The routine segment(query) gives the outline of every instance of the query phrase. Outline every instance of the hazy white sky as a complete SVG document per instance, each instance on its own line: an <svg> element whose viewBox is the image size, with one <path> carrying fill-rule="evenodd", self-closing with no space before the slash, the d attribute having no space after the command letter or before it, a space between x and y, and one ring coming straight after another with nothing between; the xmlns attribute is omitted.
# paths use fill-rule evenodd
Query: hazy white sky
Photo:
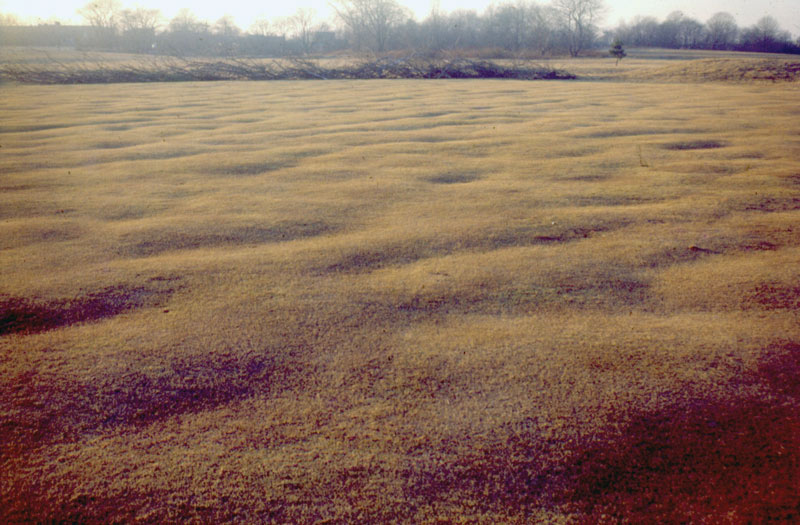
<svg viewBox="0 0 800 525"><path fill-rule="evenodd" d="M650 15L662 19L675 9L704 22L715 12L726 11L733 14L740 26L748 26L764 15L771 15L777 19L783 28L795 35L800 35L800 0L768 0L764 1L744 0L606 0L607 12L603 26L608 27L616 26L621 20L629 20L638 15ZM124 7L141 6L160 9L167 20L173 17L181 7L187 7L202 20L212 23L224 15L231 15L239 26L246 30L255 18L262 16L270 18L291 15L297 8L304 7L314 8L322 20L333 16L329 0L289 0L283 1L255 0L129 0L122 0ZM75 11L89 0L0 0L0 12L16 14L27 23L45 22L56 19L63 22L81 23L81 18ZM481 13L493 0L439 0L440 9L447 12L459 9L473 9ZM400 0L401 4L410 8L419 20L425 18L430 11L433 0Z"/></svg>

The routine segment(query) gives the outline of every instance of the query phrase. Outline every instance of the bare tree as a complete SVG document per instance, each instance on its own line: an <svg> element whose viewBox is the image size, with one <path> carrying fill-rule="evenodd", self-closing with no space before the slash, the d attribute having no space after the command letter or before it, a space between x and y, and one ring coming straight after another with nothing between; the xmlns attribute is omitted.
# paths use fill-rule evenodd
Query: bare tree
<svg viewBox="0 0 800 525"><path fill-rule="evenodd" d="M791 35L787 32L782 30L776 19L770 16L765 16L758 20L754 26L743 31L740 44L742 48L754 51L765 52L779 52L785 47L791 45Z"/></svg>
<svg viewBox="0 0 800 525"><path fill-rule="evenodd" d="M683 48L696 48L701 46L706 34L706 29L704 25L695 19L687 17L682 17L679 22L679 33L678 31L679 46Z"/></svg>
<svg viewBox="0 0 800 525"><path fill-rule="evenodd" d="M544 6L532 4L529 14L529 22L531 25L531 29L529 46L543 55L550 50L554 45L554 40L559 14L552 6Z"/></svg>
<svg viewBox="0 0 800 525"><path fill-rule="evenodd" d="M160 12L156 9L148 9L140 7L132 10L128 8L120 13L120 24L122 31L124 45L130 50L138 52L147 52L151 50L155 42L156 30L160 22L161 18Z"/></svg>
<svg viewBox="0 0 800 525"><path fill-rule="evenodd" d="M354 39L357 47L365 44L377 53L382 53L386 50L392 31L408 17L407 11L394 0L339 0L334 6L338 16L350 32Z"/></svg>
<svg viewBox="0 0 800 525"><path fill-rule="evenodd" d="M110 30L116 30L119 20L119 16L122 4L119 0L93 0L77 11L92 27Z"/></svg>
<svg viewBox="0 0 800 525"><path fill-rule="evenodd" d="M570 55L574 57L578 56L581 51L591 46L596 35L596 24L601 20L605 10L602 0L554 0L553 5L559 13L567 41L567 45Z"/></svg>
<svg viewBox="0 0 800 525"><path fill-rule="evenodd" d="M290 17L280 17L273 19L272 24L273 29L276 35L286 40L288 35L291 30L291 22Z"/></svg>
<svg viewBox="0 0 800 525"><path fill-rule="evenodd" d="M244 51L251 55L259 55L281 56L286 53L286 33L288 24L284 23L286 19L268 19L264 17L260 17L251 25L246 36L240 40Z"/></svg>
<svg viewBox="0 0 800 525"><path fill-rule="evenodd" d="M273 27L269 19L262 17L258 17L253 23L250 27L248 31L250 34L260 36L269 36L274 34Z"/></svg>
<svg viewBox="0 0 800 525"><path fill-rule="evenodd" d="M204 54L210 51L210 34L209 25L205 22L198 19L189 9L184 8L179 10L176 16L169 21L169 30L160 37L166 49L179 55L190 54Z"/></svg>
<svg viewBox="0 0 800 525"><path fill-rule="evenodd" d="M299 8L288 20L288 22L301 45L304 54L310 54L312 47L315 33L317 29L314 23L316 16L316 10L309 8Z"/></svg>
<svg viewBox="0 0 800 525"><path fill-rule="evenodd" d="M230 15L226 15L215 22L213 29L214 33L220 36L228 38L235 37L239 35L241 31L236 25L233 19Z"/></svg>
<svg viewBox="0 0 800 525"><path fill-rule="evenodd" d="M103 47L113 47L119 23L120 14L122 3L118 0L93 0L78 10L78 13L92 26L95 40L94 44Z"/></svg>
<svg viewBox="0 0 800 525"><path fill-rule="evenodd" d="M133 10L127 9L121 12L120 17L120 24L123 31L127 31L140 29L155 30L159 24L161 16L159 10L155 9L147 9L140 7Z"/></svg>
<svg viewBox="0 0 800 525"><path fill-rule="evenodd" d="M449 14L447 21L448 30L451 35L451 46L456 47L460 46L465 47L480 47L483 27L482 20L474 10L457 10Z"/></svg>
<svg viewBox="0 0 800 525"><path fill-rule="evenodd" d="M680 47L681 33L681 25L685 15L680 11L672 11L667 17L665 21L660 24L657 31L655 43L658 47L675 48Z"/></svg>
<svg viewBox="0 0 800 525"><path fill-rule="evenodd" d="M236 54L238 51L238 37L241 32L240 28L236 25L233 19L230 15L226 15L215 22L212 31L215 36L216 49L214 50L215 54L219 54L227 56Z"/></svg>
<svg viewBox="0 0 800 525"><path fill-rule="evenodd" d="M181 8L169 24L169 30L174 33L206 33L209 29L208 24L199 20L188 8Z"/></svg>
<svg viewBox="0 0 800 525"><path fill-rule="evenodd" d="M439 0L433 0L431 4L431 8L428 16L422 25L422 31L425 39L424 45L430 50L435 52L447 47L447 23L445 14L441 10Z"/></svg>
<svg viewBox="0 0 800 525"><path fill-rule="evenodd" d="M726 12L718 12L709 19L706 24L708 32L709 44L712 49L728 49L735 43L738 32L738 27L734 17L730 14Z"/></svg>
<svg viewBox="0 0 800 525"><path fill-rule="evenodd" d="M526 46L531 27L530 20L534 5L524 0L519 0L514 3L505 3L490 7L487 11L487 31L494 44L511 51L518 51Z"/></svg>
<svg viewBox="0 0 800 525"><path fill-rule="evenodd" d="M639 46L649 46L656 45L659 23L655 17L647 16L641 17L637 15L629 29L629 35L626 40L630 45Z"/></svg>
<svg viewBox="0 0 800 525"><path fill-rule="evenodd" d="M17 16L13 14L8 14L0 13L0 26L17 26L21 24Z"/></svg>

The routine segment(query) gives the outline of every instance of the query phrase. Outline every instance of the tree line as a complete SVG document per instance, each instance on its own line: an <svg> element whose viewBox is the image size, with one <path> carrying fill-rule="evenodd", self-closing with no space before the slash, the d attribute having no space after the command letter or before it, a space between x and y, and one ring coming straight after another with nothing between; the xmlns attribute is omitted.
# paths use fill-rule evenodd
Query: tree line
<svg viewBox="0 0 800 525"><path fill-rule="evenodd" d="M640 17L611 29L600 29L605 9L602 0L553 0L547 4L524 0L494 4L480 14L473 10L444 12L434 7L423 21L417 21L409 10L395 0L338 0L332 4L336 13L334 22L318 22L314 10L300 7L290 18L256 20L246 31L236 26L232 18L225 16L211 24L198 18L188 9L183 9L170 20L164 20L159 10L142 7L126 10L118 0L92 0L79 11L89 27L74 44L89 49L196 56L287 56L350 50L384 54L397 49L429 52L456 51L490 53L500 56L582 54L588 50L607 46L616 40L628 47L648 47L735 50L800 53L800 38L795 42L773 17L766 16L751 27L740 28L730 13L721 12L702 22L676 11L662 21L652 17ZM9 15L0 15L0 25L11 25L16 21Z"/></svg>
<svg viewBox="0 0 800 525"><path fill-rule="evenodd" d="M774 17L764 16L751 27L740 28L731 13L720 12L713 15L704 23L676 11L662 21L652 17L641 17L628 24L622 24L613 31L613 36L631 47L649 47L748 51L782 53L800 53L800 38L793 42L790 33L782 29Z"/></svg>

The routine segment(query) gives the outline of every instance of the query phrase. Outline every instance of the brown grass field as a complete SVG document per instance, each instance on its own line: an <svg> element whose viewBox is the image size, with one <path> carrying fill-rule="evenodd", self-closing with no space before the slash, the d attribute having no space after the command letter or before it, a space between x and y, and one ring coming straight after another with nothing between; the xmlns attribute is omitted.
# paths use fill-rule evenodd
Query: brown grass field
<svg viewBox="0 0 800 525"><path fill-rule="evenodd" d="M631 60L613 81L326 81L36 86L0 86L0 522L534 523L756 523L800 521L800 83L683 81L698 65L674 62L654 76ZM608 59L573 64L579 70L614 68Z"/></svg>

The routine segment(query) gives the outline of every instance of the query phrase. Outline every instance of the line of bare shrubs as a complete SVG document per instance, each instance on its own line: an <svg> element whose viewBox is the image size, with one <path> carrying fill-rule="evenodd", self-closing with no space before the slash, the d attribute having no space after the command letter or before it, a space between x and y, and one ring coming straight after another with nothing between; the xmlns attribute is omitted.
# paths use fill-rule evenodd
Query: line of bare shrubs
<svg viewBox="0 0 800 525"><path fill-rule="evenodd" d="M526 61L518 61L506 64L481 59L410 57L398 58L388 57L364 60L355 60L328 66L318 62L299 58L269 61L250 59L194 60L170 57L154 57L128 63L110 63L97 59L63 63L54 60L44 66L21 62L0 64L0 79L24 83L43 84L78 84L152 82L243 80L368 79L460 79L495 78L530 80L557 79L574 79L575 76L565 71Z"/></svg>

